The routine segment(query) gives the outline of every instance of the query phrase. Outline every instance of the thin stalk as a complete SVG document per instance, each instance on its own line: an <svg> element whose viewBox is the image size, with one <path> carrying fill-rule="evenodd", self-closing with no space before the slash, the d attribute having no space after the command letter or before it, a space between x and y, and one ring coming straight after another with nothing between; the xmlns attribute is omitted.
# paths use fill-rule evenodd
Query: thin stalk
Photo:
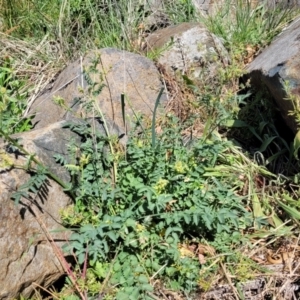
<svg viewBox="0 0 300 300"><path fill-rule="evenodd" d="M96 99L94 100L94 104L96 108L96 109L100 115L101 119L103 122L103 126L106 134L108 138L108 141L110 149L112 156L114 156L114 149L110 138L110 134L108 128L106 120L104 117L103 113ZM113 180L115 185L117 181L117 165L114 159L113 161Z"/></svg>
<svg viewBox="0 0 300 300"><path fill-rule="evenodd" d="M156 114L159 102L161 97L164 90L164 88L161 88L161 89L156 100L154 109L153 113L152 122L152 147L154 150L155 146L156 140L155 123L156 119Z"/></svg>
<svg viewBox="0 0 300 300"><path fill-rule="evenodd" d="M64 270L69 277L72 283L80 296L82 300L87 300L87 298L81 290L80 286L77 283L77 279L74 273L71 269L68 263L65 258L63 253L59 246L56 244L48 230L41 218L39 217L39 213L37 209L36 209L34 205L31 205L31 209L32 209L35 215L36 219L44 232L46 238L52 247L56 256L60 262Z"/></svg>

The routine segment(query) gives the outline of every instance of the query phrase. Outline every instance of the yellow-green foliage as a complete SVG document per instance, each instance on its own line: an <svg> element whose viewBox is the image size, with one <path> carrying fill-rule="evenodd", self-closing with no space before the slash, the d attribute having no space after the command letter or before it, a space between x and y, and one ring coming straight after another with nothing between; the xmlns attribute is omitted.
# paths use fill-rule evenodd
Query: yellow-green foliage
<svg viewBox="0 0 300 300"><path fill-rule="evenodd" d="M0 151L0 171L4 171L13 167L14 163L14 160L5 152L7 151L1 150Z"/></svg>

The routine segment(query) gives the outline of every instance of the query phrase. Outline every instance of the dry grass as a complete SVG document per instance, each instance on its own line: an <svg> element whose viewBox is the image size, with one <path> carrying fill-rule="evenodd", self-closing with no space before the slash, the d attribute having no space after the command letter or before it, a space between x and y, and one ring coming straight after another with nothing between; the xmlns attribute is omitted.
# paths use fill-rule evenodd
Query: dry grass
<svg viewBox="0 0 300 300"><path fill-rule="evenodd" d="M12 62L12 68L20 80L25 80L27 84L23 87L29 92L28 103L28 107L24 114L25 117L29 107L40 93L53 81L59 72L67 62L64 56L60 54L59 46L55 42L50 40L47 35L44 38L39 44L36 44L12 37L4 33L0 32L0 63L2 63L9 58Z"/></svg>
<svg viewBox="0 0 300 300"><path fill-rule="evenodd" d="M258 264L258 268L252 270L251 279L242 281L237 278L237 274L232 274L232 266L235 270L239 270L240 265L229 266L219 261L220 267L219 276L217 276L208 292L203 292L198 295L200 300L234 299L257 300L273 299L276 300L290 300L299 299L300 258L299 257L299 237L288 238L276 237L268 241L268 238L262 238L253 242L252 249L248 248L243 250L243 255L250 258ZM279 258L271 262L270 258L272 256ZM232 283L241 282L237 285Z"/></svg>

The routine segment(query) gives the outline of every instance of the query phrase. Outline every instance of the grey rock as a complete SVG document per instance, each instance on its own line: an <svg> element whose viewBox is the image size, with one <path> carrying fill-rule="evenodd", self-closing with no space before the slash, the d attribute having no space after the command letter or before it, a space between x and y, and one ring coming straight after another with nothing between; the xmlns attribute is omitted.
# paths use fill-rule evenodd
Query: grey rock
<svg viewBox="0 0 300 300"><path fill-rule="evenodd" d="M213 0L193 0L191 1L193 5L197 10L199 12L204 14L208 14L211 13L212 10Z"/></svg>
<svg viewBox="0 0 300 300"><path fill-rule="evenodd" d="M58 247L62 246L68 238L70 233L61 224L60 210L64 209L71 203L71 199L64 193L62 187L52 180L47 180L37 195L31 194L30 200L22 197L18 206L11 198L12 194L23 184L30 180L30 174L18 166L25 166L28 158L17 151L12 152L5 141L0 140L0 259L1 263L0 284L0 299L17 299L21 294L25 297L30 297L34 294L35 283L46 288L62 276L64 271L51 245L45 236L44 227L50 232ZM60 122L45 128L13 136L13 138L19 138L22 145L28 152L37 154L35 157L50 168L53 173L68 180L68 176L61 166L57 165L52 157L54 153L66 154L66 146L69 140L76 137L67 129L61 128L64 123Z"/></svg>
<svg viewBox="0 0 300 300"><path fill-rule="evenodd" d="M300 93L300 28L300 18L297 18L261 53L251 62L247 69L250 74L251 80L253 85L259 88L262 84L266 86L274 98L281 113L288 126L296 133L298 129L296 121L294 116L289 113L294 110L293 103L287 99L288 96L286 91L286 87L290 94L297 99L299 99Z"/></svg>
<svg viewBox="0 0 300 300"><path fill-rule="evenodd" d="M192 73L193 77L197 78L202 70L204 65L209 67L212 76L220 63L225 64L229 62L228 53L224 47L221 40L213 34L210 33L202 23L182 23L175 26L171 26L157 31L149 36L146 41L146 51L161 49L161 54L159 55L158 62L165 67L169 73L178 72L183 74Z"/></svg>
<svg viewBox="0 0 300 300"><path fill-rule="evenodd" d="M153 12L150 15L145 18L144 23L145 29L143 29L147 32L152 32L162 28L164 28L171 25L172 23L169 17L166 13L161 10L157 10Z"/></svg>
<svg viewBox="0 0 300 300"><path fill-rule="evenodd" d="M265 8L269 10L276 9L287 9L300 6L300 0L245 0L237 2L237 0L226 1L224 0L191 0L193 5L199 14L213 16L219 12L224 13L224 7L228 6L229 10L228 12L232 14L234 19L235 12L234 11L236 6L241 4L245 5L245 7L249 5L253 8L261 5L265 5Z"/></svg>
<svg viewBox="0 0 300 300"><path fill-rule="evenodd" d="M57 164L53 156L56 154L63 156L71 163L71 162L68 158L67 146L71 144L71 142L78 145L80 142L80 137L69 129L62 127L68 122L62 121L50 125L46 127L31 131L13 135L12 138L17 138L20 144L30 153L35 153L39 160L43 165L47 166L50 171L65 182L69 182L70 180L69 172L61 165Z"/></svg>
<svg viewBox="0 0 300 300"><path fill-rule="evenodd" d="M36 124L35 128L41 128L53 123L70 118L79 116L92 117L98 114L92 109L89 114L85 114L83 107L91 100L95 101L107 119L112 121L121 128L124 128L121 107L121 94L125 93L126 104L125 113L128 124L130 124L130 120L135 120L134 115L142 113L151 117L154 108L155 102L160 90L163 86L160 79L160 75L153 62L142 56L124 51L110 48L100 50L89 53L81 60L77 60L71 64L61 72L51 88L38 98L30 109L30 113L36 114L33 120ZM93 65L95 72L90 72L90 77L93 81L103 85L101 92L93 97L88 92L89 86L85 77L83 71L91 69ZM65 108L60 107L53 102L54 96L63 99ZM164 95L161 100L162 102L167 99Z"/></svg>
<svg viewBox="0 0 300 300"><path fill-rule="evenodd" d="M261 0L257 2L265 3L268 9L274 9L278 8L283 9L289 8L298 7L300 6L300 0Z"/></svg>

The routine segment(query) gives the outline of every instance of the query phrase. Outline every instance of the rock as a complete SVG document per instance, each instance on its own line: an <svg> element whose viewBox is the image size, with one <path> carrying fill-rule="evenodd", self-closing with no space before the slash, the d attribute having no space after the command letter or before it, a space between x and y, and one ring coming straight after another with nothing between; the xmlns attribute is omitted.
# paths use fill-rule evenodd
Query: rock
<svg viewBox="0 0 300 300"><path fill-rule="evenodd" d="M171 25L171 21L169 17L166 12L165 5L168 1L162 0L149 0L144 7L145 15L147 15L143 21L145 28L143 29L147 32L152 32L159 29L164 28Z"/></svg>
<svg viewBox="0 0 300 300"><path fill-rule="evenodd" d="M84 110L81 108L88 103L93 97L87 93L89 86L83 73L83 69L88 70L91 79L99 83L97 87L101 89L101 84L103 84L101 92L94 97L96 102L99 106L105 116L109 119L114 121L120 128L124 127L121 108L121 95L123 92L126 96L126 119L134 118L134 113L138 115L140 113L152 116L155 102L160 90L163 86L160 79L160 75L153 62L142 56L124 51L110 48L106 48L99 51L91 52L85 56L82 60L78 59L61 72L51 88L38 98L34 103L30 110L30 114L36 114L32 122L36 124L34 128L41 128L61 120L71 118L75 115L84 115ZM64 108L53 103L53 98L60 99L63 103ZM94 116L95 112L91 111L89 116ZM162 103L166 98L164 95L161 100Z"/></svg>
<svg viewBox="0 0 300 300"><path fill-rule="evenodd" d="M161 54L159 55L158 62L165 67L169 73L179 72L183 74L188 74L192 73L193 77L197 78L204 66L209 66L210 76L214 76L214 72L216 71L218 66L222 63L228 64L229 59L228 54L220 39L208 31L205 26L200 23L181 23L181 24L169 27L156 31L147 38L145 51L148 52L152 50L156 50L161 49Z"/></svg>
<svg viewBox="0 0 300 300"><path fill-rule="evenodd" d="M196 9L196 10L202 14L206 15L210 14L210 16L213 12L215 8L215 5L212 3L215 1L211 0L193 0L191 1L193 5Z"/></svg>
<svg viewBox="0 0 300 300"><path fill-rule="evenodd" d="M33 295L35 287L34 283L46 288L62 276L64 271L50 244L47 240L41 225L46 227L60 248L69 235L61 224L60 210L66 208L72 200L63 192L63 188L54 181L49 179L42 187L37 195L32 194L30 200L22 197L18 206L11 198L13 192L30 179L30 174L23 169L11 166L12 164L25 166L27 159L23 154L8 147L6 143L0 140L0 258L2 271L0 275L0 299L16 299L22 294L25 298ZM34 157L48 166L52 172L68 181L69 176L61 166L55 163L53 154L58 153L65 156L67 152L67 145L71 139L80 139L68 129L62 129L63 121L38 130L15 135L14 138L18 137L22 145L28 152L38 154Z"/></svg>
<svg viewBox="0 0 300 300"><path fill-rule="evenodd" d="M300 17L291 23L271 44L250 63L247 69L251 78L252 84L258 88L263 84L267 87L271 94L274 98L283 118L288 126L292 129L295 134L298 130L297 123L295 117L289 113L294 111L294 105L287 93L286 88L289 92L289 95L297 101L296 105L299 107L298 101L300 100L300 39Z"/></svg>
<svg viewBox="0 0 300 300"><path fill-rule="evenodd" d="M69 129L63 127L66 123L66 121L61 121L40 129L22 133L16 134L11 137L17 138L20 144L30 153L35 153L40 162L47 166L50 171L65 182L69 182L70 180L69 172L62 166L56 163L53 155L58 154L62 156L67 157L68 153L67 151L67 147L73 140L75 144L80 144L80 137Z"/></svg>
<svg viewBox="0 0 300 300"><path fill-rule="evenodd" d="M259 0L255 1L257 2L266 3L267 8L270 9L279 9L277 8L283 9L295 7L299 7L300 3L300 0Z"/></svg>
<svg viewBox="0 0 300 300"><path fill-rule="evenodd" d="M268 10L273 9L283 9L295 7L300 7L300 0L292 0L294 1L288 0L243 0L238 2L235 0L228 1L222 0L190 0L195 8L200 14L205 15L213 16L220 12L224 14L224 6L229 8L228 12L232 14L234 18L236 6L239 5L244 5L245 7L249 5L253 8L261 5L265 5Z"/></svg>
<svg viewBox="0 0 300 300"><path fill-rule="evenodd" d="M170 26L172 24L171 21L166 13L161 10L157 10L153 12L150 15L145 18L144 23L144 31L147 32L152 32L157 30L163 28Z"/></svg>
<svg viewBox="0 0 300 300"><path fill-rule="evenodd" d="M224 2L224 0L191 0L193 5L200 14L213 15L220 9L225 5Z"/></svg>

